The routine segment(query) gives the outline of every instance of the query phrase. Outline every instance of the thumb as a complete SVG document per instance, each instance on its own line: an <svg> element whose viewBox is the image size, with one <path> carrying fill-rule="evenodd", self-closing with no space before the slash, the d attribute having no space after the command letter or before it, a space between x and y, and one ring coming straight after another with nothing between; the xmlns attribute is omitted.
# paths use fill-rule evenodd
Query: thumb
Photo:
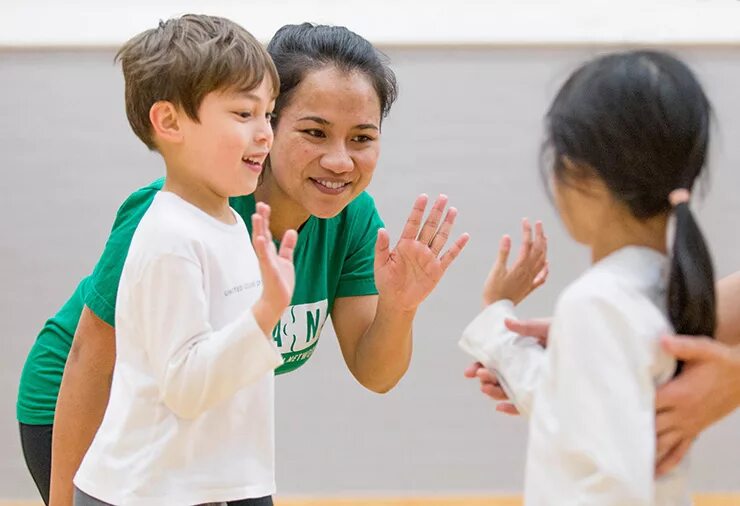
<svg viewBox="0 0 740 506"><path fill-rule="evenodd" d="M661 337L661 345L665 351L678 359L687 361L707 359L715 356L721 351L722 345L707 337L701 336L677 336L665 335Z"/></svg>
<svg viewBox="0 0 740 506"><path fill-rule="evenodd" d="M389 246L390 242L389 235L386 229L380 228L378 230L375 248L375 257L374 264L376 270L381 267L387 262L390 255Z"/></svg>
<svg viewBox="0 0 740 506"><path fill-rule="evenodd" d="M511 248L511 239L509 235L504 235L501 239L499 245L498 255L495 263L492 270L495 270L501 268L505 268L507 264L509 255Z"/></svg>
<svg viewBox="0 0 740 506"><path fill-rule="evenodd" d="M548 320L525 320L523 321L506 318L504 322L506 328L510 331L526 337L534 337L541 340L546 340L548 336L550 323Z"/></svg>

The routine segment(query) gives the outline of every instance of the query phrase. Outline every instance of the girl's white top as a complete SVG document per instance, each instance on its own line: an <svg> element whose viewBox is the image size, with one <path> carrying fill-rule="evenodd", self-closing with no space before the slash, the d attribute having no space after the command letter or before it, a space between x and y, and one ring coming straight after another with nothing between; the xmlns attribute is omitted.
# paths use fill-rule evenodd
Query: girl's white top
<svg viewBox="0 0 740 506"><path fill-rule="evenodd" d="M505 390L522 414L529 417L529 438L525 479L525 504L529 506L683 506L691 504L687 488L687 458L671 473L659 480L654 477L656 452L655 415L655 389L673 377L677 362L660 348L659 337L673 331L666 314L668 258L654 250L640 247L625 247L596 263L562 293L557 303L546 350L533 338L519 336L505 329L504 318L516 318L511 301L501 301L487 307L465 330L459 345L501 378Z"/></svg>

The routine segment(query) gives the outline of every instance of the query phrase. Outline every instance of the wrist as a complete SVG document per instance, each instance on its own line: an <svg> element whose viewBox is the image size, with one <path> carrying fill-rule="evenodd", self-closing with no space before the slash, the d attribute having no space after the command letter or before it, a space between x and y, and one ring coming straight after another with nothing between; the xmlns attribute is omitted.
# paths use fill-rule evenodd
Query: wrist
<svg viewBox="0 0 740 506"><path fill-rule="evenodd" d="M376 313L399 318L408 318L413 320L418 309L418 306L411 308L404 308L395 303L395 301L380 294L378 297L378 303Z"/></svg>
<svg viewBox="0 0 740 506"><path fill-rule="evenodd" d="M261 297L252 307L252 312L256 322L263 332L263 333L269 337L271 336L272 330L279 320L282 312L267 302Z"/></svg>
<svg viewBox="0 0 740 506"><path fill-rule="evenodd" d="M516 304L513 299L505 295L500 293L496 293L486 294L484 292L482 299L484 307L505 300L510 300L514 304Z"/></svg>

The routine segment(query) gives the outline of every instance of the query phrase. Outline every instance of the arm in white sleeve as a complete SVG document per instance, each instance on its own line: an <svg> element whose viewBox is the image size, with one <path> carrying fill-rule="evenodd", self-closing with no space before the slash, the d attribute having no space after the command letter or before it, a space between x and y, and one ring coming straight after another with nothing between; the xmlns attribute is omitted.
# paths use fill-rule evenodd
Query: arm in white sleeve
<svg viewBox="0 0 740 506"><path fill-rule="evenodd" d="M174 413L183 418L192 419L219 402L233 395L242 388L256 381L282 363L282 356L256 323L251 307L245 307L241 317L220 329L213 329L208 320L208 307L203 287L202 267L190 260L172 254L158 258L148 265L132 289L139 319L137 328L141 329L144 345L158 382L163 401Z"/></svg>
<svg viewBox="0 0 740 506"><path fill-rule="evenodd" d="M459 343L462 349L471 355L488 369L496 373L503 388L511 401L523 415L530 416L534 394L540 380L541 370L545 360L545 351L536 338L521 336L507 329L504 324L505 318L516 319L512 301L504 300L488 306L466 328Z"/></svg>
<svg viewBox="0 0 740 506"><path fill-rule="evenodd" d="M573 505L626 506L645 506L654 504L654 472L655 456L654 401L655 389L651 372L651 347L656 345L647 341L646 329L636 328L647 325L639 314L626 315L618 301L605 295L563 298L557 310L551 331L552 368L542 394L547 396L547 402L552 408L559 436L555 442L568 457L567 475L578 495Z"/></svg>

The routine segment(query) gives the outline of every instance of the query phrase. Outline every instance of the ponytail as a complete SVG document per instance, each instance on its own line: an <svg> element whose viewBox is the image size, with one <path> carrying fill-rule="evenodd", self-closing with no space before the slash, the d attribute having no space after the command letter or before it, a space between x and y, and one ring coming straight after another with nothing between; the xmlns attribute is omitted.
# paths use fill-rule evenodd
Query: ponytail
<svg viewBox="0 0 740 506"><path fill-rule="evenodd" d="M716 322L716 302L714 278L714 272L710 255L703 236L691 212L687 199L678 202L673 202L674 192L670 196L674 205L675 229L668 293L668 314L676 333L686 335L700 335L714 337ZM682 363L678 363L677 375L680 371Z"/></svg>

